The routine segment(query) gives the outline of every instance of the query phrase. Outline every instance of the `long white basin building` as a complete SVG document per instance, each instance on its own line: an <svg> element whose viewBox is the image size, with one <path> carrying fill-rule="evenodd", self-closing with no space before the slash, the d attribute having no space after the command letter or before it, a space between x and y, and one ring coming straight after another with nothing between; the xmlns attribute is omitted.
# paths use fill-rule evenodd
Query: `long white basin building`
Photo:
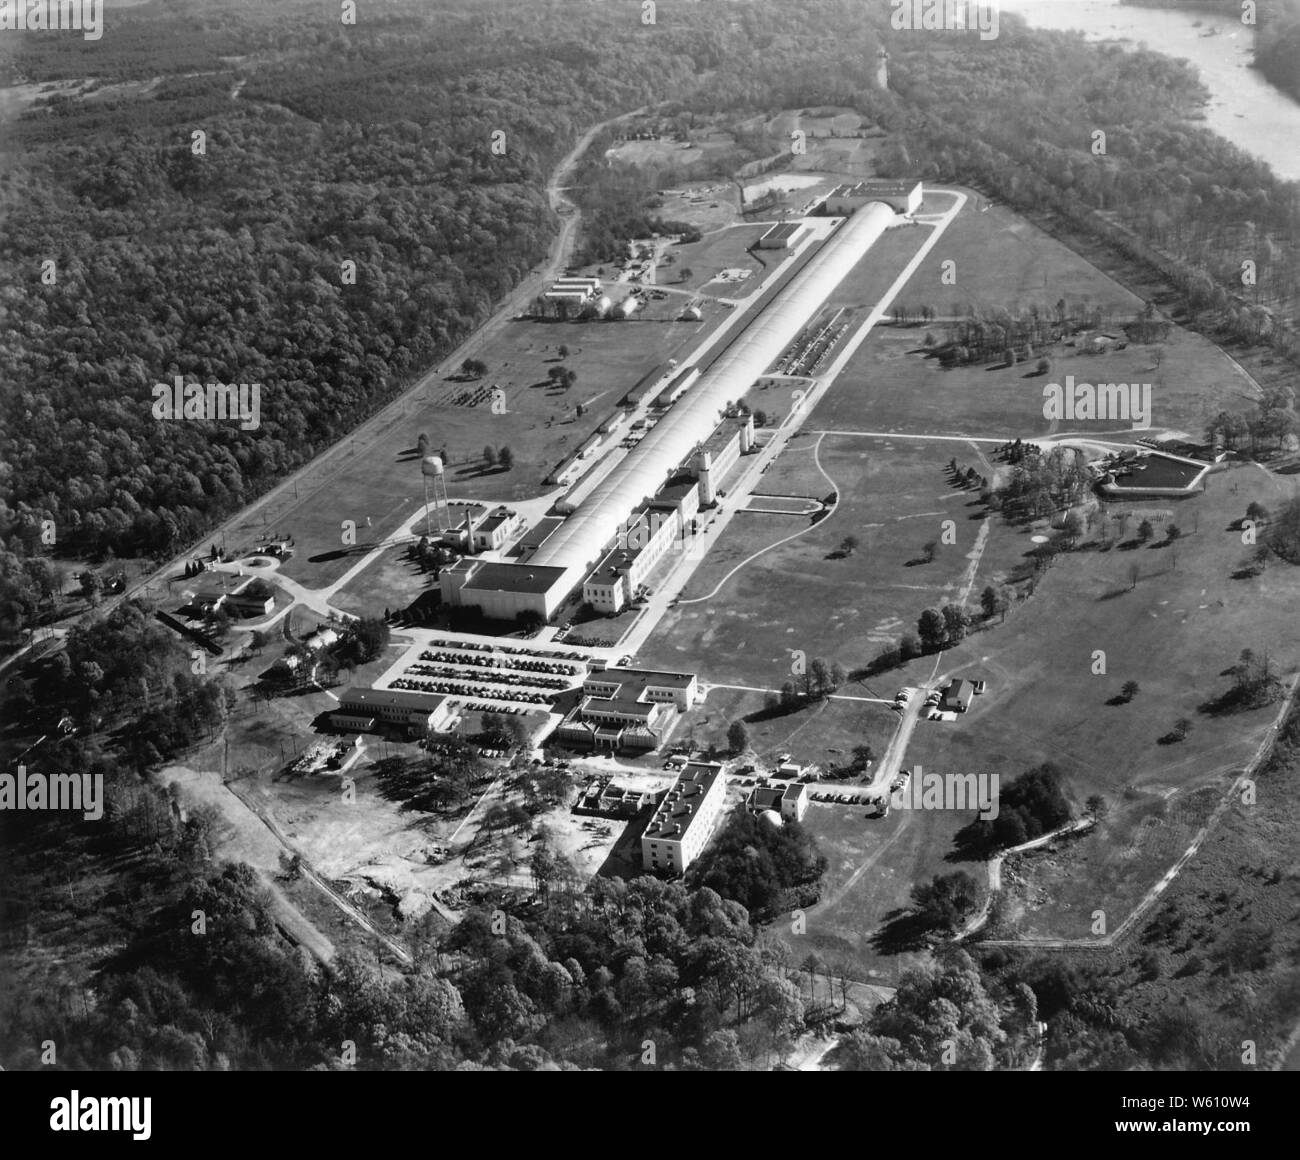
<svg viewBox="0 0 1300 1160"><path fill-rule="evenodd" d="M533 608L547 616L579 585L640 504L652 497L702 440L706 440L722 420L727 405L740 400L818 312L834 290L896 219L894 210L882 202L870 202L837 227L814 256L698 379L686 395L671 407L651 432L594 488L562 526L546 539L526 564L492 564L493 592L488 600L481 600L482 592L472 581L458 603L482 603L504 613L512 603L508 598L511 574L518 569L523 608ZM460 595L456 582L444 586L444 598Z"/></svg>

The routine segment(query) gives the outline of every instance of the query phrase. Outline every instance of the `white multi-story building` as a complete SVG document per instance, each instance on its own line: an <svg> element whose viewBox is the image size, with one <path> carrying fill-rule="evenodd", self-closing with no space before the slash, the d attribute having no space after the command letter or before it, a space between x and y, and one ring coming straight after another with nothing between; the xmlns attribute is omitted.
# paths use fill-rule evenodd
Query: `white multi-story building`
<svg viewBox="0 0 1300 1160"><path fill-rule="evenodd" d="M698 694L698 680L694 673L674 673L632 669L611 668L590 674L584 682L581 701L562 722L555 736L563 742L613 750L622 748L653 749L659 745L671 726L677 711L684 712L693 706Z"/></svg>
<svg viewBox="0 0 1300 1160"><path fill-rule="evenodd" d="M698 475L700 504L705 507L715 502L721 483L742 454L748 454L754 447L754 422L752 413L727 419L703 442L690 461L690 468Z"/></svg>
<svg viewBox="0 0 1300 1160"><path fill-rule="evenodd" d="M921 207L923 198L922 182L908 179L900 180L875 179L860 182L854 185L840 185L825 200L826 211L833 215L849 215L870 202L879 202L887 205L897 213L915 214Z"/></svg>
<svg viewBox="0 0 1300 1160"><path fill-rule="evenodd" d="M423 736L429 732L445 729L454 715L454 705L445 695L398 690L353 687L346 690L339 698L339 708L331 713L331 722L335 728L369 732L379 731L384 725L404 728L410 736Z"/></svg>
<svg viewBox="0 0 1300 1160"><path fill-rule="evenodd" d="M707 845L725 805L727 780L719 763L689 763L656 809L642 837L642 867L649 871L682 874Z"/></svg>
<svg viewBox="0 0 1300 1160"><path fill-rule="evenodd" d="M635 598L637 591L659 561L677 540L682 527L678 512L674 507L650 505L634 514L627 528L620 532L619 541L601 560L584 582L583 598L599 612L616 614Z"/></svg>
<svg viewBox="0 0 1300 1160"><path fill-rule="evenodd" d="M518 513L503 506L499 506L488 514L482 521L474 524L469 534L472 549L477 552L498 550L519 532L522 526L522 520Z"/></svg>

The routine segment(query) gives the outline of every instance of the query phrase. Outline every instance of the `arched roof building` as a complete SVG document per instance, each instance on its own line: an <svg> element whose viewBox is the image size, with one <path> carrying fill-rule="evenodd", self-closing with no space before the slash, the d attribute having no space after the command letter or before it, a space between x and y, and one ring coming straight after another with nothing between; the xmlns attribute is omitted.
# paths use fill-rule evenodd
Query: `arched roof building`
<svg viewBox="0 0 1300 1160"><path fill-rule="evenodd" d="M575 585L615 537L635 508L658 490L674 470L718 425L728 404L741 398L817 313L831 293L896 218L888 205L870 202L837 228L820 251L744 330L631 453L593 491L529 562L533 565L565 568Z"/></svg>

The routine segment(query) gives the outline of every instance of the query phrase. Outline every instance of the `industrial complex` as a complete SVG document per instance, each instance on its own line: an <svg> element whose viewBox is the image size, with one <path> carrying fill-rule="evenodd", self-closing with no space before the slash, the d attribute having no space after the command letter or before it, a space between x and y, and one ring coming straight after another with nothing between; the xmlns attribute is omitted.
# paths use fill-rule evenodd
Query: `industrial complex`
<svg viewBox="0 0 1300 1160"><path fill-rule="evenodd" d="M636 582L613 585L616 575L634 570L627 543L629 533L648 521L655 500L671 479L685 471L699 478L699 504L715 502L718 478L753 444L752 418L727 425L727 413L810 322L839 283L893 223L896 209L881 200L863 203L835 229L812 258L705 371L687 368L673 376L680 390L664 399L666 410L642 440L595 485L569 516L550 530L524 562L483 562L467 558L442 573L441 594L447 606L477 606L490 618L511 620L528 613L548 621L576 589L589 582L605 608L622 607ZM638 553L663 554L670 536L686 531L680 517L659 522ZM579 457L590 453L595 446L579 450Z"/></svg>

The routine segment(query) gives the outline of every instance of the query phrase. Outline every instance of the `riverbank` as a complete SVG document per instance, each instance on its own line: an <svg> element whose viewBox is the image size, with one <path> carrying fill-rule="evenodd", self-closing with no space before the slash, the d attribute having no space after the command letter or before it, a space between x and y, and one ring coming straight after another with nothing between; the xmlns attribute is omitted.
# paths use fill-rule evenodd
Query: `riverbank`
<svg viewBox="0 0 1300 1160"><path fill-rule="evenodd" d="M1202 8L1178 9L1121 4L1118 0L1001 0L1001 10L1023 17L1031 27L1059 31L1079 31L1090 41L1112 40L1190 62L1212 95L1204 111L1205 126L1267 164L1282 178L1300 182L1300 152L1294 145L1300 138L1300 102L1270 82L1254 65L1255 32L1248 26L1216 19L1213 12ZM1204 35L1216 23L1220 28L1218 35Z"/></svg>

